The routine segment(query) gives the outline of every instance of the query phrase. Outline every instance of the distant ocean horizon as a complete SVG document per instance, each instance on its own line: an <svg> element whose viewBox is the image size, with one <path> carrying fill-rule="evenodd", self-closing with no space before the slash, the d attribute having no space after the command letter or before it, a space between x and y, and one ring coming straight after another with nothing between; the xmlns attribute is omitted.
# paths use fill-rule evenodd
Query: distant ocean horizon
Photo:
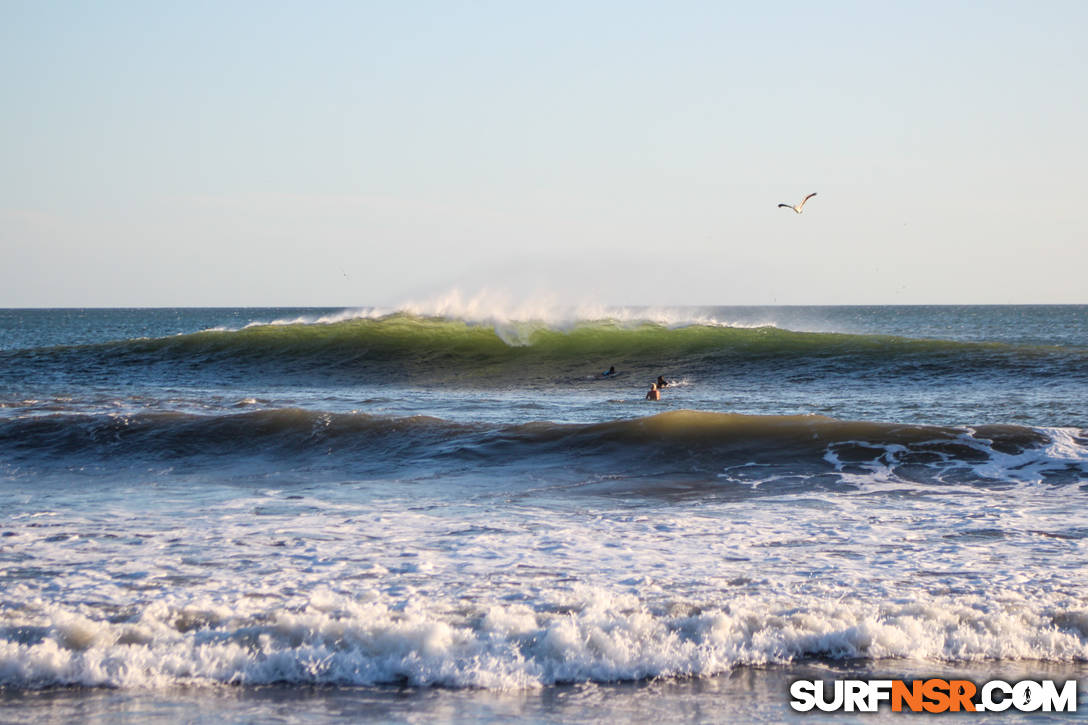
<svg viewBox="0 0 1088 725"><path fill-rule="evenodd" d="M486 305L457 300L390 308L0 308L0 720L107 720L125 711L166 723L197 707L207 719L326 722L346 717L476 720L792 720L787 687L792 679L957 674L973 679L1036 677L1088 679L1088 305L955 305L718 307ZM659 375L668 381L658 402L645 397Z"/></svg>

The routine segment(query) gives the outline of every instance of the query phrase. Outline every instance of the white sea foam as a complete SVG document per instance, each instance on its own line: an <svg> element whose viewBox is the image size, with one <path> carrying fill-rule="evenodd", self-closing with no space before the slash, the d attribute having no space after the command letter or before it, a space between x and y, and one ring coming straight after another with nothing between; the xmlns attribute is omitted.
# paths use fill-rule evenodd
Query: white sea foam
<svg viewBox="0 0 1088 725"><path fill-rule="evenodd" d="M1045 451L1045 455L1051 459L1079 463L1088 462L1088 447L1077 440L1082 440L1085 434L1084 430L1073 428L1054 428L1049 427L1039 429L1050 438L1050 442Z"/></svg>
<svg viewBox="0 0 1088 725"><path fill-rule="evenodd" d="M1047 490L977 492L967 497L948 491L918 496L800 496L685 509L553 510L505 504L500 516L491 502L463 498L419 511L393 497L363 503L297 496L290 487L270 486L253 497L198 501L188 491L186 511L173 510L170 491L123 498L99 514L54 510L7 516L5 555L23 557L0 597L0 686L35 687L71 684L161 688L179 684L295 682L341 684L398 682L507 690L574 682L719 674L740 665L794 662L811 658L907 658L933 662L1013 660L1088 662L1088 601L1083 597L1085 509L1058 507Z"/></svg>
<svg viewBox="0 0 1088 725"><path fill-rule="evenodd" d="M270 607L262 598L187 601L168 596L153 602L130 622L112 623L63 605L34 603L3 618L7 636L0 640L0 684L10 687L65 685L164 687L178 684L259 683L279 682L365 685L392 682L508 690L538 687L559 682L608 681L667 676L708 676L727 672L736 666L791 662L810 657L968 661L1023 659L1058 661L1088 661L1084 609L1067 609L1053 599L922 596L906 601L882 602L810 600L769 596L732 598L725 606L689 613L656 611L637 596L588 586L563 599L561 612L541 612L525 604L496 602L467 612L453 611L453 602L419 597L406 604L367 589L348 596L322 588Z"/></svg>
<svg viewBox="0 0 1088 725"><path fill-rule="evenodd" d="M1068 474L1059 482L1067 484L1075 474L1088 468L1088 449L1078 442L1079 429L1042 427L1035 429L1049 441L1045 445L1028 447L1018 453L1008 453L996 448L983 435L969 428L954 440L956 444L978 452L979 461L972 461L960 455L949 455L940 450L945 441L935 440L927 455L934 457L925 464L933 481L952 483L966 491L982 482L1003 485L1051 485L1056 474ZM823 459L831 464L844 482L866 489L888 485L908 485L896 470L912 457L919 452L898 444L884 444L882 456L873 455L865 462L852 461L848 463L840 459L838 448L859 445L872 446L864 441L851 441L829 448ZM918 484L920 490L927 490L931 484ZM965 470L970 472L970 476L963 476Z"/></svg>

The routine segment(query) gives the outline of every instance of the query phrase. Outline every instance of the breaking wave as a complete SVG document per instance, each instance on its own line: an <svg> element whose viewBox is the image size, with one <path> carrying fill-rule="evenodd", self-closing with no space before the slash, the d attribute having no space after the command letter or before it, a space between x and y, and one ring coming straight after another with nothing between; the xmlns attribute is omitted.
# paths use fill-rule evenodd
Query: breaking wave
<svg viewBox="0 0 1088 725"><path fill-rule="evenodd" d="M384 316L314 321L280 321L232 330L213 330L154 339L132 339L98 344L0 352L10 375L25 379L47 374L111 375L123 370L147 368L157 373L239 375L295 380L350 379L461 384L473 386L583 383L610 365L640 374L665 369L708 375L726 369L749 375L772 375L799 370L828 376L921 378L945 375L964 377L1004 374L1052 378L1084 378L1088 369L1088 351L1076 348L962 342L855 334L796 332L771 326L737 327L706 320L676 325L644 320L583 320L560 325L537 321L510 321L488 324L438 317L420 317L398 313Z"/></svg>
<svg viewBox="0 0 1088 725"><path fill-rule="evenodd" d="M906 658L940 662L1024 659L1058 662L1088 661L1088 612L1066 597L1005 596L996 601L985 597L918 596L911 600L879 603L768 596L736 596L706 609L654 606L632 595L587 586L563 598L561 606L532 608L524 604L497 603L452 611L448 602L421 599L404 608L366 587L351 596L323 588L269 604L260 597L217 602L158 597L140 611L110 618L92 617L64 605L38 605L0 617L0 687L101 686L124 687L278 683L340 685L400 684L517 690L560 683L717 675L743 665L781 664L814 659L867 659Z"/></svg>
<svg viewBox="0 0 1088 725"><path fill-rule="evenodd" d="M321 466L329 469L390 476L411 475L416 471L474 466L482 475L551 470L561 478L607 476L609 480L669 476L677 480L711 480L715 485L776 483L777 491L790 482L800 488L849 482L852 477L933 484L1006 485L1016 482L1083 483L1088 475L1088 433L1078 429L1049 429L1007 425L948 427L837 420L821 416L761 416L685 411L593 424L532 423L517 425L453 422L422 416L399 418L353 413L316 412L299 409L278 409L205 416L180 413L152 413L132 415L51 415L13 419L0 423L0 447L8 461L32 468L66 465L66 461L124 461L130 466L150 461L182 461L225 469L233 464L251 466L256 458L271 465Z"/></svg>

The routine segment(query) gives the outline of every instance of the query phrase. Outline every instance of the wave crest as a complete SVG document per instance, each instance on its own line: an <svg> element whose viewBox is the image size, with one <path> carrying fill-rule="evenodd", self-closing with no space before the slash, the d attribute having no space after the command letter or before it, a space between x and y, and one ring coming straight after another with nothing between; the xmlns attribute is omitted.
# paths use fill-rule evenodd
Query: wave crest
<svg viewBox="0 0 1088 725"><path fill-rule="evenodd" d="M134 415L51 415L0 422L0 449L10 461L31 469L53 466L64 468L70 460L107 462L188 461L186 469L268 466L398 477L437 469L453 472L471 464L483 479L535 478L544 473L561 485L577 485L583 493L629 492L650 495L713 496L757 489L765 493L785 493L816 488L897 483L1004 486L1020 483L1075 484L1088 478L1088 433L1074 429L1041 429L1007 425L987 425L968 428L844 421L818 416L757 416L677 410L643 418L592 424L535 423L508 425L458 423L422 416L403 418L284 409L205 416L171 412Z"/></svg>
<svg viewBox="0 0 1088 725"><path fill-rule="evenodd" d="M642 319L579 320L566 327L553 321L528 320L483 324L441 317L420 317L399 313L315 322L282 321L234 330L212 330L163 338L126 340L103 344L0 352L0 362L8 358L13 375L110 375L125 369L152 367L165 375L171 368L187 375L241 375L298 382L398 382L479 387L502 385L533 387L588 383L610 366L652 379L662 372L707 378L728 374L750 379L812 376L872 379L946 376L965 377L1001 374L1053 379L1083 377L1088 365L1088 351L832 333L795 332L773 327L740 328L719 323L703 324L688 320L677 327Z"/></svg>

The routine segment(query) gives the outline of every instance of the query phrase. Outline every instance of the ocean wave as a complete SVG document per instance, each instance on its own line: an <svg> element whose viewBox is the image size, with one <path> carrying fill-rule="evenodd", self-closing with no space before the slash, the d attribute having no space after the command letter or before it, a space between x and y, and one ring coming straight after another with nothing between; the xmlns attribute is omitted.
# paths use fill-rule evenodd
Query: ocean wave
<svg viewBox="0 0 1088 725"><path fill-rule="evenodd" d="M288 409L274 409L215 415L164 413L92 415L39 415L0 422L0 449L9 463L32 469L97 461L130 466L146 462L187 460L190 469L203 465L222 470L232 465L308 467L392 476L409 475L422 470L459 470L469 465L482 476L549 471L558 482L581 482L603 493L611 487L646 485L650 491L668 479L687 482L687 495L709 494L734 486L762 486L773 492L878 481L999 486L1026 483L1077 484L1088 479L1088 431L997 425L948 427L837 420L821 416L762 416L684 411L592 424L531 423L518 425L452 422L426 416L394 417Z"/></svg>
<svg viewBox="0 0 1088 725"><path fill-rule="evenodd" d="M518 386L583 385L600 378L599 372L610 367L653 378L663 371L709 377L726 371L747 377L816 374L828 377L927 379L946 377L970 378L998 374L1047 379L1082 379L1088 366L1088 351L1075 348L962 342L854 334L797 332L771 326L737 327L713 321L687 321L677 325L642 319L579 320L568 325L535 320L483 324L461 319L395 314L253 325L237 330L212 330L160 338L0 352L7 376L23 380L52 375L78 375L85 380L151 371L183 376L241 376L310 382L380 381L476 386L511 385Z"/></svg>
<svg viewBox="0 0 1088 725"><path fill-rule="evenodd" d="M701 677L726 673L737 666L794 663L812 659L879 660L898 658L942 663L1023 660L1050 662L1088 662L1088 613L1078 601L1062 595L1024 596L1006 592L1002 597L920 595L892 601L837 601L801 596L735 596L705 608L677 602L671 607L650 604L633 594L588 585L566 597L559 607L496 602L466 607L420 595L405 606L370 588L346 595L324 587L284 599L259 597L191 599L161 593L137 610L106 617L68 605L38 601L0 612L0 687L41 688L78 685L134 688L229 684L408 685L522 690L569 682L604 682L662 677Z"/></svg>

